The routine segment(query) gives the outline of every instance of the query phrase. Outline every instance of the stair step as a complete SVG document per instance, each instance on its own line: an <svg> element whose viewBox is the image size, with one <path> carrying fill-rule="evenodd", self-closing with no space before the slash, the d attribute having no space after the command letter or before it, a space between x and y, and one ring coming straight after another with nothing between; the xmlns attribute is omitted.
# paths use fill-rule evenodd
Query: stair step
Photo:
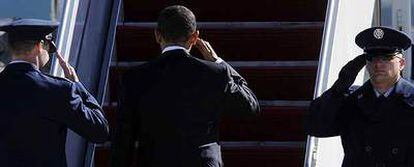
<svg viewBox="0 0 414 167"><path fill-rule="evenodd" d="M304 148L305 142L221 142L223 159L225 166L234 167L254 167L252 166L269 167L279 166L288 167L297 167L303 165L303 158L305 153ZM110 146L97 146L95 153L95 166L108 166L110 157L110 152L109 150ZM138 167L137 163L135 160L133 167Z"/></svg>
<svg viewBox="0 0 414 167"><path fill-rule="evenodd" d="M318 61L229 61L227 63L236 68L253 67L303 67L315 67L315 69L318 65ZM148 61L125 62L114 61L112 62L111 63L111 67L116 67L116 66L124 68L127 68L141 65L147 63Z"/></svg>
<svg viewBox="0 0 414 167"><path fill-rule="evenodd" d="M309 107L310 103L310 101L306 101L294 100L295 101L289 100L259 100L260 106L269 107L277 106L292 107L300 107L305 108Z"/></svg>
<svg viewBox="0 0 414 167"><path fill-rule="evenodd" d="M272 100L276 99L285 100L308 100L312 99L317 68L314 66L301 66L297 67L293 66L264 67L258 66L260 67L244 67L236 68L239 73L246 79L250 87L255 93L260 100ZM124 72L133 67L129 66L113 66L110 70L110 78L109 82L110 96L110 101L117 101L117 94L119 78Z"/></svg>
<svg viewBox="0 0 414 167"><path fill-rule="evenodd" d="M274 29L279 28L279 29L283 28L287 29L288 28L304 28L323 27L324 22L320 21L308 22L283 22L277 21L261 22L257 21L253 22L240 22L233 21L229 22L197 22L197 28L202 29L255 29L259 28L264 29ZM158 23L154 22L121 22L123 23L118 23L118 26L124 26L140 28L147 28L154 29Z"/></svg>
<svg viewBox="0 0 414 167"><path fill-rule="evenodd" d="M293 26L286 29L286 25L275 26L256 28L216 28L212 27L204 29L200 28L200 36L211 43L211 44L219 56L228 61L281 61L304 60L318 60L323 30L322 24L315 24L303 23L303 26ZM122 61L146 61L152 59L160 55L160 49L154 38L154 28L150 27L131 25L118 26L117 33L117 60ZM200 54L196 49L192 49L192 54L200 58Z"/></svg>
<svg viewBox="0 0 414 167"><path fill-rule="evenodd" d="M226 166L231 167L273 167L277 166L290 167L298 167L303 166L305 152L304 148L279 148L260 148L240 149L236 148L232 149L223 149L223 161Z"/></svg>
<svg viewBox="0 0 414 167"><path fill-rule="evenodd" d="M311 100L313 95L315 78L316 78L316 67L298 67L270 68L264 67L262 68L238 68L237 71L246 79L248 83L250 88L254 91L257 97L261 100L273 100L277 99L284 100Z"/></svg>
<svg viewBox="0 0 414 167"><path fill-rule="evenodd" d="M124 13L126 21L156 21L160 11L167 6L179 4L187 7L194 12L198 21L229 21L233 20L242 21L272 21L276 20L291 21L320 21L325 19L325 11L327 0L266 0L256 1L253 3L245 3L235 0L229 0L225 1L219 0L199 1L181 0L166 0L148 1L126 0L124 2Z"/></svg>
<svg viewBox="0 0 414 167"><path fill-rule="evenodd" d="M304 141L306 138L303 125L303 120L308 108L309 101L303 101L308 105L298 106L268 106L262 105L262 112L259 116L245 117L224 117L221 122L220 129L220 140L225 141L267 141L271 140L276 141ZM104 106L105 115L108 119L112 132L116 126L116 105L111 105L109 106ZM295 100L290 102L295 104Z"/></svg>
<svg viewBox="0 0 414 167"><path fill-rule="evenodd" d="M281 141L302 141L306 140L306 135L305 135L303 122L307 107L301 107L271 106L262 106L262 112L259 116L255 117L237 118L239 117L223 117L220 127L220 140L225 141L242 141L251 140L264 141L268 140Z"/></svg>

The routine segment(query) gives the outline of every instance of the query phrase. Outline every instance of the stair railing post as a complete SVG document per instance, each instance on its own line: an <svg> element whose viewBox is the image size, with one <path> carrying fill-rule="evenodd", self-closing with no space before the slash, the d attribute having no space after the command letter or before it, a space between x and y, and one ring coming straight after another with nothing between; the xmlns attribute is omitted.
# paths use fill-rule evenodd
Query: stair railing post
<svg viewBox="0 0 414 167"><path fill-rule="evenodd" d="M396 30L402 31L408 34L412 39L412 34L411 25L412 27L411 18L411 0L393 0L392 3L392 24L393 28L398 29ZM411 48L404 52L404 54L406 62L405 68L403 71L403 77L408 79L413 80L412 71L412 54Z"/></svg>

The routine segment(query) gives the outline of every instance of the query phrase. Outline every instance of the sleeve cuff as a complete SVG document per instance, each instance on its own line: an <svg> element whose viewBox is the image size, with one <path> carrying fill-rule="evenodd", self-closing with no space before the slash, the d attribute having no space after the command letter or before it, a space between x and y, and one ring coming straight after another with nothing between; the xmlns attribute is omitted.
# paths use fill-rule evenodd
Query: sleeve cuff
<svg viewBox="0 0 414 167"><path fill-rule="evenodd" d="M219 57L217 57L215 63L219 63L218 64L224 61Z"/></svg>

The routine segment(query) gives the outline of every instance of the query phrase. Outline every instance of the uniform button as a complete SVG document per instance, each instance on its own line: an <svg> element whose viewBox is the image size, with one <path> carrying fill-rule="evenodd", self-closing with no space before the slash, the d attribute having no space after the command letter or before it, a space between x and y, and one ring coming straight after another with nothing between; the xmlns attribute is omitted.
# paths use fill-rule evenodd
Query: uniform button
<svg viewBox="0 0 414 167"><path fill-rule="evenodd" d="M371 146L366 146L365 149L366 152L371 152L372 148Z"/></svg>
<svg viewBox="0 0 414 167"><path fill-rule="evenodd" d="M398 154L399 150L398 148L392 148L391 152L393 153L391 154L395 154L393 155Z"/></svg>

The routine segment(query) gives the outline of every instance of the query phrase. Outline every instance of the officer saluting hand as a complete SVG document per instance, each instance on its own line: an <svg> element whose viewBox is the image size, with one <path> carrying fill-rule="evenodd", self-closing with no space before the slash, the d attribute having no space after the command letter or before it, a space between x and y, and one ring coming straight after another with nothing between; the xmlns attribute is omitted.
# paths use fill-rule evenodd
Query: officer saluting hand
<svg viewBox="0 0 414 167"><path fill-rule="evenodd" d="M57 28L57 24L49 21L30 19L17 19L5 25L0 25L0 31L6 31L12 56L12 60L0 74L0 166L15 167L27 166L36 167L66 167L65 147L67 127L91 142L105 142L109 136L108 123L104 116L101 108L95 99L83 86L80 82L73 67L63 60L58 52L57 56L66 76L69 80L45 74L38 70L49 61L49 54L57 51L55 45L47 36Z"/></svg>
<svg viewBox="0 0 414 167"><path fill-rule="evenodd" d="M349 62L341 69L338 79L332 87L311 103L310 110L310 114L307 121L307 133L312 136L321 137L341 136L344 152L343 167L375 167L379 166L386 167L414 166L414 85L400 76L405 65L405 61L402 52L411 46L411 39L406 34L390 28L382 27L373 27L360 32L356 37L355 41L358 46L364 50L364 54L357 57ZM349 89L356 77L358 73L366 64L370 79L352 93Z"/></svg>

